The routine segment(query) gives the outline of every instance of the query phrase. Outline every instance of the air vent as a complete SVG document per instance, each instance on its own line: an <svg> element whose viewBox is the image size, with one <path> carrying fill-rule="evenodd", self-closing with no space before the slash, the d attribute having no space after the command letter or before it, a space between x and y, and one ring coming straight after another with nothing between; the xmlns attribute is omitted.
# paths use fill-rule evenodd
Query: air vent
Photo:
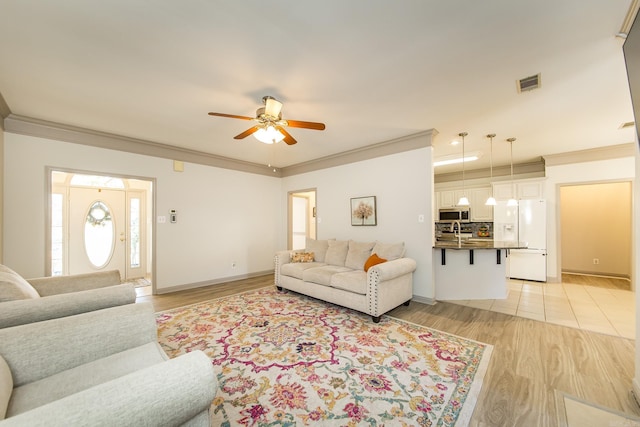
<svg viewBox="0 0 640 427"><path fill-rule="evenodd" d="M519 93L539 88L541 84L540 74L535 75L521 79L517 81L517 88Z"/></svg>
<svg viewBox="0 0 640 427"><path fill-rule="evenodd" d="M633 121L629 122L622 123L619 129L624 129L629 127L633 127L635 124L635 122Z"/></svg>

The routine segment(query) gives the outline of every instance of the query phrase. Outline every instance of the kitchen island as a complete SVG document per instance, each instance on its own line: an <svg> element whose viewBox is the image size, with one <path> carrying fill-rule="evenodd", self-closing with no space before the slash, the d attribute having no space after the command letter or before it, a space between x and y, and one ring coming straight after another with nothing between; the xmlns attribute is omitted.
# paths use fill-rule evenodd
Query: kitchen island
<svg viewBox="0 0 640 427"><path fill-rule="evenodd" d="M503 242L490 239L466 239L464 240L456 240L436 241L433 247L433 262L436 300L504 299L507 297L507 257L510 249L525 249L526 245L516 242Z"/></svg>

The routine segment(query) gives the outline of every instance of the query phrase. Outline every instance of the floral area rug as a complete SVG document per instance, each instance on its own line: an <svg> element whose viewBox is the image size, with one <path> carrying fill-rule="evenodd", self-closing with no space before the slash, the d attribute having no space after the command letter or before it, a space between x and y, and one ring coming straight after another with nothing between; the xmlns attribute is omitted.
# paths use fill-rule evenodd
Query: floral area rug
<svg viewBox="0 0 640 427"><path fill-rule="evenodd" d="M201 349L210 357L218 373L218 393L212 405L213 426L302 426L307 425L346 426L456 426L468 424L492 350L491 346L385 316L376 324L367 315L290 292L280 292L271 287L157 313L159 342L170 357Z"/></svg>

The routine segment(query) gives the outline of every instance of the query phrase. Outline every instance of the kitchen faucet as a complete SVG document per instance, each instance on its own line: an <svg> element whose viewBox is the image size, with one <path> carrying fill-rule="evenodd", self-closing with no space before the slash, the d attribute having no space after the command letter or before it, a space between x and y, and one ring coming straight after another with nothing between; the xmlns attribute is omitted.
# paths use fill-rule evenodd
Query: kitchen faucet
<svg viewBox="0 0 640 427"><path fill-rule="evenodd" d="M461 225L460 221L456 220L451 223L451 230L454 234L454 237L458 236L457 237L459 247L461 244ZM456 231L454 227L457 223L457 234L456 236Z"/></svg>

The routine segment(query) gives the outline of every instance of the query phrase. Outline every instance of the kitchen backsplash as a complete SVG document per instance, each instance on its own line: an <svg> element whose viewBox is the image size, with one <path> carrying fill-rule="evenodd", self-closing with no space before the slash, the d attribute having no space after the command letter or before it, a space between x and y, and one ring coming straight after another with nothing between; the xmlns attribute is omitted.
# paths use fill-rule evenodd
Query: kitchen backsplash
<svg viewBox="0 0 640 427"><path fill-rule="evenodd" d="M463 233L472 233L473 238L480 237L484 237L493 238L493 222L472 222L470 223L462 223L461 225ZM451 223L435 222L435 229L436 237L445 232L451 232Z"/></svg>

